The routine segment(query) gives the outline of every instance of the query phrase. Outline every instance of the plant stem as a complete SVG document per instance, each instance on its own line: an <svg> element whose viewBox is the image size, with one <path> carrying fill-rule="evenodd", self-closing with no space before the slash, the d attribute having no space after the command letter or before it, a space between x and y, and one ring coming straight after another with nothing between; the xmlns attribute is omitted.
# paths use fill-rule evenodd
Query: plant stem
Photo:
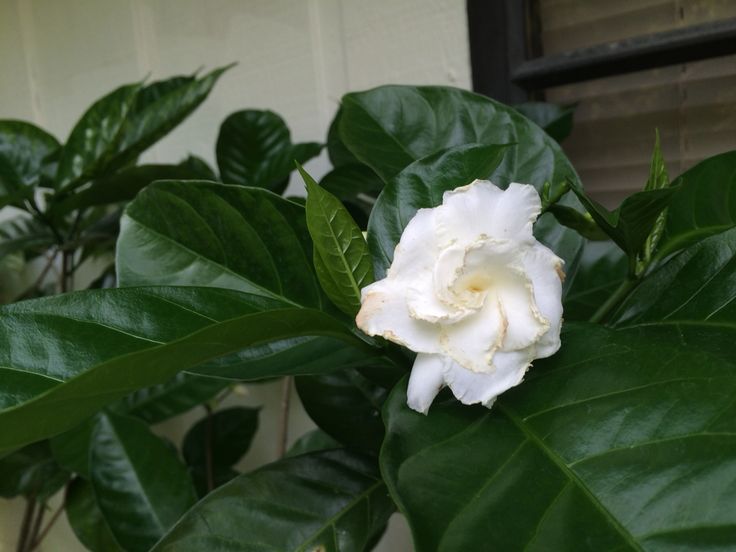
<svg viewBox="0 0 736 552"><path fill-rule="evenodd" d="M205 451L206 473L206 477L207 493L211 492L215 487L214 483L213 462L212 439L213 426L212 423L212 408L206 404L204 406L207 412L207 418L205 428Z"/></svg>
<svg viewBox="0 0 736 552"><path fill-rule="evenodd" d="M279 458L283 458L287 450L288 436L289 415L291 394L291 390L293 378L291 375L284 378L282 385L281 410L280 428L277 453Z"/></svg>
<svg viewBox="0 0 736 552"><path fill-rule="evenodd" d="M590 322L596 323L600 323L625 297L639 282L637 279L631 278L626 278L614 292L599 308L590 319Z"/></svg>
<svg viewBox="0 0 736 552"><path fill-rule="evenodd" d="M38 504L38 507L31 531L27 539L25 551L28 552L32 551L38 538L41 527L42 522L45 515L46 509L46 504L42 502Z"/></svg>
<svg viewBox="0 0 736 552"><path fill-rule="evenodd" d="M66 495L63 501L52 517L46 525L43 530L39 532L37 536L27 551L31 552L37 548L48 534L64 510L66 506Z"/></svg>
<svg viewBox="0 0 736 552"><path fill-rule="evenodd" d="M32 521L34 517L36 502L35 496L31 496L26 499L26 506L23 517L17 544L16 552L26 552L26 546L31 528Z"/></svg>

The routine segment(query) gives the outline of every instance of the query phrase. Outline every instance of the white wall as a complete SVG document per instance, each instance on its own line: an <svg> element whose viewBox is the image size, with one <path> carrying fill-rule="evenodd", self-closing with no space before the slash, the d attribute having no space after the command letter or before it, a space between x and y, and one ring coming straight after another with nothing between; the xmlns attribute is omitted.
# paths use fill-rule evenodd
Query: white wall
<svg viewBox="0 0 736 552"><path fill-rule="evenodd" d="M191 118L145 155L148 161L176 161L192 152L212 162L218 125L230 112L245 108L269 108L284 116L296 140L323 140L342 93L388 83L471 85L464 0L0 0L0 117L32 120L64 140L78 116L92 101L118 85L148 76L153 79L238 62L221 80L210 97ZM273 459L275 452L272 436L277 410L278 386L250 386L250 404L265 404L263 427L247 465ZM20 518L20 503L0 501L0 552L12 550ZM79 549L63 520L47 540L43 550L71 552ZM412 548L405 529L394 521L381 551L407 551ZM297 404L293 417L294 436L310 424ZM307 166L317 177L329 168L324 155ZM167 424L165 431L172 436L181 435L185 422ZM293 193L301 187L292 182Z"/></svg>

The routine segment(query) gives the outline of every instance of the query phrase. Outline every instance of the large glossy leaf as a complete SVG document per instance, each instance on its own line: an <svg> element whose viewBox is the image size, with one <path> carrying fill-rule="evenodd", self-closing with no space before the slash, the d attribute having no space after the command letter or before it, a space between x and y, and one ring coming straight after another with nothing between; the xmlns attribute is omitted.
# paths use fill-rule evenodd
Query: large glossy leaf
<svg viewBox="0 0 736 552"><path fill-rule="evenodd" d="M276 193L282 193L286 187L290 173L295 169L294 162L302 164L319 154L322 146L317 143L292 144L289 130L282 118L272 111L250 110L242 110L229 115L221 125L216 147L217 160L222 180L227 183L266 188Z"/></svg>
<svg viewBox="0 0 736 552"><path fill-rule="evenodd" d="M38 186L43 161L47 156L59 148L59 143L55 138L35 125L23 121L9 120L0 120L0 195L18 192L24 188Z"/></svg>
<svg viewBox="0 0 736 552"><path fill-rule="evenodd" d="M144 388L134 392L124 398L116 409L144 420L150 424L158 423L188 411L195 407L213 398L221 391L233 383L219 378L214 378L185 373L178 373L170 380L162 384Z"/></svg>
<svg viewBox="0 0 736 552"><path fill-rule="evenodd" d="M338 108L328 130L327 142L326 145L329 159L335 169L341 167L348 165L359 164L359 160L349 150L344 143L340 134L340 122L342 114L342 108Z"/></svg>
<svg viewBox="0 0 736 552"><path fill-rule="evenodd" d="M441 204L444 192L468 184L474 180L487 178L502 161L504 152L509 146L471 144L445 150L413 163L388 183L380 195L371 215L368 228L368 242L373 259L376 278L383 278L393 258L394 248L398 243L405 227L420 208L434 207Z"/></svg>
<svg viewBox="0 0 736 552"><path fill-rule="evenodd" d="M589 320L598 309L614 292L619 285L623 282L627 274L627 258L620 248L610 241L597 241L595 242L586 242L583 252L578 262L576 273L568 275L569 290L563 303L565 321L582 321Z"/></svg>
<svg viewBox="0 0 736 552"><path fill-rule="evenodd" d="M516 110L545 130L552 138L561 143L571 133L573 124L574 106L563 106L542 102L528 102L513 106Z"/></svg>
<svg viewBox="0 0 736 552"><path fill-rule="evenodd" d="M346 369L329 374L316 376L300 376L295 379L297 388L302 404L312 420L329 435L347 446L376 453L383 439L384 430L380 415L382 405L388 393L385 389L373 383L355 369Z"/></svg>
<svg viewBox="0 0 736 552"><path fill-rule="evenodd" d="M232 66L226 66L214 70L200 78L192 77L176 77L152 83L139 91L125 123L119 145L115 154L114 166L118 167L126 165L153 144L170 132L195 110L207 97L221 75Z"/></svg>
<svg viewBox="0 0 736 552"><path fill-rule="evenodd" d="M81 478L76 478L72 482L67 491L65 503L65 510L69 524L80 542L91 552L122 552L100 510L91 483Z"/></svg>
<svg viewBox="0 0 736 552"><path fill-rule="evenodd" d="M307 226L314 245L314 262L318 278L322 287L328 296L342 311L351 316L355 316L360 308L362 288L373 282L373 269L367 244L360 229L340 201L333 195L319 186L303 168L298 167L307 189L306 214Z"/></svg>
<svg viewBox="0 0 736 552"><path fill-rule="evenodd" d="M348 94L343 97L339 128L341 137L352 153L362 162L371 166L386 182L413 162L445 149L470 143L489 144L511 144L510 150L492 176L494 183L504 186L512 181L535 185L539 189L547 181L555 185L569 178L577 181L577 176L557 143L541 129L513 109L488 98L459 89L444 87L390 85L376 88L368 91Z"/></svg>
<svg viewBox="0 0 736 552"><path fill-rule="evenodd" d="M250 474L240 476L199 502L153 550L157 552L204 550L212 552L270 550L288 551L363 552L374 535L382 530L394 508L383 483L368 459L339 450L297 456L270 464Z"/></svg>
<svg viewBox="0 0 736 552"><path fill-rule="evenodd" d="M320 429L314 429L301 436L297 440L287 451L285 457L299 456L299 455L326 450L341 448L340 443Z"/></svg>
<svg viewBox="0 0 736 552"><path fill-rule="evenodd" d="M92 416L81 423L62 433L54 436L49 441L52 453L57 463L70 472L81 476L87 480L89 477L89 450L92 437L92 433L96 423L96 416Z"/></svg>
<svg viewBox="0 0 736 552"><path fill-rule="evenodd" d="M673 185L679 184L679 188L671 200L658 255L662 257L705 238L736 226L736 150L709 158L699 163L673 181Z"/></svg>
<svg viewBox="0 0 736 552"><path fill-rule="evenodd" d="M676 550L732 547L736 541L736 491L732 484L736 475L736 419L733 398L736 391L736 363L731 351L735 333L687 325L657 325L616 330L586 325L568 327L562 336L563 348L553 359L536 364L523 385L501 396L492 410L464 407L451 398L437 402L426 417L406 408L405 383L397 387L385 406L387 437L382 452L382 472L393 495L411 523L417 551L492 549L540 551L545 550Z"/></svg>
<svg viewBox="0 0 736 552"><path fill-rule="evenodd" d="M0 393L0 451L17 447L70 429L104 406L140 388L163 383L180 371L197 366L209 360L273 341L303 336L330 336L370 353L373 349L347 331L344 326L323 313L308 309L276 308L284 304L257 296L219 289L203 288L132 288L84 292L14 304L0 308L3 321L0 331L0 373L3 383ZM270 371L269 377L303 372L299 365L282 365L279 371Z"/></svg>
<svg viewBox="0 0 736 552"><path fill-rule="evenodd" d="M100 416L94 429L90 457L90 478L98 505L117 542L130 552L147 552L151 547L196 501L194 488L185 466L179 459L175 450L151 432L145 423L134 418L109 413Z"/></svg>
<svg viewBox="0 0 736 552"><path fill-rule="evenodd" d="M201 497L239 474L232 468L249 449L258 427L259 408L231 407L207 415L196 422L186 434L182 446L182 453L194 479L198 493Z"/></svg>
<svg viewBox="0 0 736 552"><path fill-rule="evenodd" d="M379 194L384 186L384 182L367 166L356 162L352 164L340 166L325 175L320 181L321 186L341 200L359 225L364 229L367 225L367 220Z"/></svg>
<svg viewBox="0 0 736 552"><path fill-rule="evenodd" d="M697 325L717 331L723 326L736 330L736 228L718 235L712 236L688 248L646 277L614 314L612 319L617 326L637 324Z"/></svg>
<svg viewBox="0 0 736 552"><path fill-rule="evenodd" d="M127 116L141 87L140 83L120 87L97 101L90 107L76 124L61 151L56 176L56 186L62 189L72 189L101 173L110 161L119 143Z"/></svg>
<svg viewBox="0 0 736 552"><path fill-rule="evenodd" d="M261 189L194 181L156 183L144 190L128 207L122 219L120 236L117 246L118 279L121 286L147 284L202 285L236 289L288 301L303 306L321 306L322 294L311 264L312 247L306 226L303 207Z"/></svg>

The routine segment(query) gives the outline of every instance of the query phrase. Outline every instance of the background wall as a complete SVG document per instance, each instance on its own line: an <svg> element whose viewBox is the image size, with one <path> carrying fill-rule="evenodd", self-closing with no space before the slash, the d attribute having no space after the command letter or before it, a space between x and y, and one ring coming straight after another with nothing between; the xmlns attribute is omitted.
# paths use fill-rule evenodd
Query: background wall
<svg viewBox="0 0 736 552"><path fill-rule="evenodd" d="M269 108L284 116L296 141L323 140L342 93L388 83L447 84L470 88L470 75L465 0L0 0L0 118L30 119L64 141L76 119L91 102L118 85L148 77L153 79L238 62L219 82L210 97L191 118L146 154L147 161L178 161L191 152L213 162L215 139L220 122L232 111L245 108ZM241 402L264 405L259 435L244 465L250 467L274 459L276 447L274 436L278 410L278 384L249 386ZM21 502L0 501L0 552L13 550L21 513ZM81 550L63 519L44 543L43 550L69 552ZM394 520L380 550L387 551L411 551L409 535L399 520ZM297 404L292 413L292 438L312 426ZM198 413L161 428L171 438L179 438ZM328 169L325 155L306 166L318 177ZM291 193L302 188L293 181Z"/></svg>

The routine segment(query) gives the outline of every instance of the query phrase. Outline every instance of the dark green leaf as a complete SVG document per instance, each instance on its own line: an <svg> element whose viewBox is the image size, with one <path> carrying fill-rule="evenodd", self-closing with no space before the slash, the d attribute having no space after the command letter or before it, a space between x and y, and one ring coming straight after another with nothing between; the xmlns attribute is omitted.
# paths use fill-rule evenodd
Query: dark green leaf
<svg viewBox="0 0 736 552"><path fill-rule="evenodd" d="M66 482L69 478L69 474L58 465L51 452L48 441L41 441L27 446L5 457L0 459L0 496L7 499L22 496L31 497L44 501L58 491Z"/></svg>
<svg viewBox="0 0 736 552"><path fill-rule="evenodd" d="M384 430L380 415L381 407L387 395L387 391L371 382L355 369L346 369L331 374L316 376L300 376L296 378L296 386L304 408L315 423L328 434L347 446L376 453L383 439Z"/></svg>
<svg viewBox="0 0 736 552"><path fill-rule="evenodd" d="M155 82L141 89L135 98L135 102L125 123L119 145L115 154L114 167L121 167L136 159L140 154L171 131L192 113L207 97L221 75L232 66L226 66L214 70L199 79L192 77L176 77L162 81Z"/></svg>
<svg viewBox="0 0 736 552"><path fill-rule="evenodd" d="M307 188L306 215L307 224L314 246L314 261L316 272L322 287L330 299L344 312L350 316L357 314L361 303L361 288L373 282L373 270L367 244L360 229L345 208L337 198L319 186L300 166L299 170Z"/></svg>
<svg viewBox="0 0 736 552"><path fill-rule="evenodd" d="M688 248L647 276L614 314L613 319L617 325L646 324L700 324L705 329L711 327L715 330L720 326L736 327L736 228L708 238Z"/></svg>
<svg viewBox="0 0 736 552"><path fill-rule="evenodd" d="M671 200L663 235L660 241L658 255L661 258L698 241L736 226L736 150L706 159L684 173L674 181L672 185L680 185Z"/></svg>
<svg viewBox="0 0 736 552"><path fill-rule="evenodd" d="M110 413L100 415L94 428L90 458L90 478L98 505L117 542L130 552L147 552L197 500L192 482L185 467L170 447L152 433L144 422L133 418Z"/></svg>
<svg viewBox="0 0 736 552"><path fill-rule="evenodd" d="M91 552L124 552L117 543L99 508L91 483L80 478L76 478L69 487L66 494L65 509L69 524L80 542Z"/></svg>
<svg viewBox="0 0 736 552"><path fill-rule="evenodd" d="M389 397L384 413L388 434L382 450L382 472L392 493L412 525L417 552L484 549L541 551L554 550L672 550L699 549L708 543L736 543L736 510L727 506L736 502L736 420L733 397L736 392L736 364L732 353L733 331L685 325L652 324L618 331L591 325L569 325L562 336L563 348L554 358L535 364L524 384L501 396L492 409L462 406L452 398L437 401L426 417L406 408L405 382Z"/></svg>
<svg viewBox="0 0 736 552"><path fill-rule="evenodd" d="M321 186L340 199L361 228L365 228L370 214L376 202L376 198L383 188L384 184L374 171L365 165L354 163L336 168L323 177L320 182Z"/></svg>
<svg viewBox="0 0 736 552"><path fill-rule="evenodd" d="M598 309L614 292L619 285L623 282L627 274L627 258L620 248L610 241L604 242L587 242L578 263L575 273L568 275L569 290L564 300L564 317L566 321L582 321L589 320Z"/></svg>
<svg viewBox="0 0 736 552"><path fill-rule="evenodd" d="M640 253L661 212L667 207L677 189L673 187L661 189L647 190L635 193L625 199L617 209L610 211L595 201L589 198L578 183L571 182L571 188L585 207L601 230L607 234L632 260Z"/></svg>
<svg viewBox="0 0 736 552"><path fill-rule="evenodd" d="M575 106L563 106L541 102L529 102L516 105L515 109L542 128L554 139L559 143L569 136L572 130Z"/></svg>
<svg viewBox="0 0 736 552"><path fill-rule="evenodd" d="M229 115L222 124L217 141L216 154L221 177L224 182L265 188L279 194L287 187L289 174L294 170L294 161L302 164L319 154L322 146L316 143L292 144L289 130L282 118L272 111L244 110Z"/></svg>
<svg viewBox="0 0 736 552"><path fill-rule="evenodd" d="M93 429L96 423L96 417L93 416L65 432L54 436L49 441L52 453L57 463L70 472L77 474L87 479L89 478L89 452Z"/></svg>
<svg viewBox="0 0 736 552"><path fill-rule="evenodd" d="M56 242L51 230L37 219L24 215L19 216L0 222L0 259L8 255L19 252L27 253L31 256L41 254Z"/></svg>
<svg viewBox="0 0 736 552"><path fill-rule="evenodd" d="M140 84L124 85L95 102L75 125L66 143L62 148L56 175L56 187L63 189L73 189L101 173L110 162L118 148L126 119L141 86Z"/></svg>
<svg viewBox="0 0 736 552"><path fill-rule="evenodd" d="M51 211L54 216L62 216L75 210L131 200L141 190L156 180L180 180L197 177L190 169L181 165L141 165L125 169L110 176L96 180L87 188L66 197L58 203L52 206Z"/></svg>
<svg viewBox="0 0 736 552"><path fill-rule="evenodd" d="M191 427L185 436L182 448L182 452L187 465L195 470L206 471L210 461L213 469L229 468L235 465L248 450L258 427L258 420L259 408L232 407L215 412L202 418Z"/></svg>
<svg viewBox="0 0 736 552"><path fill-rule="evenodd" d="M32 124L23 121L7 120L0 120L0 195L19 193L25 188L32 188L39 185L42 163L45 158L60 147L58 141L48 133Z"/></svg>
<svg viewBox="0 0 736 552"><path fill-rule="evenodd" d="M340 125L340 135L347 146L358 159L373 168L386 182L415 161L449 148L466 144L510 144L509 150L491 178L496 185L505 186L511 181L532 184L539 190L546 181L557 184L567 179L577 180L577 176L558 144L537 126L531 123L514 109L477 94L449 87L411 86L391 86L379 87L368 91L348 94L343 97Z"/></svg>
<svg viewBox="0 0 736 552"><path fill-rule="evenodd" d="M104 406L140 388L163 383L180 371L195 367L209 360L275 341L304 336L327 336L338 339L370 355L373 349L347 331L343 325L321 312L307 309L281 308L284 303L218 288L138 288L90 291L18 303L0 308L3 323L0 327L0 373L3 383L0 393L0 451L13 448L63 432L75 426ZM300 365L283 364L278 371L270 371L269 377L305 373ZM318 365L323 371L335 368Z"/></svg>
<svg viewBox="0 0 736 552"><path fill-rule="evenodd" d="M420 208L434 207L441 204L444 192L468 184L474 180L487 178L499 165L508 146L470 144L443 151L413 163L387 184L377 201L370 218L368 230L368 242L373 259L376 278L383 278L392 260L395 247L398 243L405 227Z"/></svg>
<svg viewBox="0 0 736 552"><path fill-rule="evenodd" d="M334 168L338 168L347 165L354 165L360 163L345 145L340 135L340 121L343 109L339 108L336 113L328 129L327 144L328 157Z"/></svg>
<svg viewBox="0 0 736 552"><path fill-rule="evenodd" d="M216 396L219 392L233 383L219 378L208 377L185 373L178 373L170 380L162 384L144 388L134 392L124 398L119 406L120 411L142 419L150 424L159 423L170 418L186 412Z"/></svg>
<svg viewBox="0 0 736 552"><path fill-rule="evenodd" d="M265 190L196 181L156 182L142 191L126 210L121 222L121 230L117 248L118 281L122 287L145 284L202 285L236 289L288 301L304 306L321 306L322 293L311 265L312 247L307 231L303 207L283 199Z"/></svg>
<svg viewBox="0 0 736 552"><path fill-rule="evenodd" d="M288 458L266 466L250 474L242 475L211 494L196 505L153 550L160 552L203 550L210 552L270 550L289 551L363 552L375 533L382 530L394 508L383 483L368 459L341 451L329 451Z"/></svg>
<svg viewBox="0 0 736 552"><path fill-rule="evenodd" d="M178 166L188 171L192 179L216 181L218 180L217 176L212 167L209 166L206 161L199 157L194 155L189 155L186 159L178 164Z"/></svg>
<svg viewBox="0 0 736 552"><path fill-rule="evenodd" d="M341 444L323 431L319 429L314 429L301 436L289 449L285 456L290 457L326 450L341 448Z"/></svg>

